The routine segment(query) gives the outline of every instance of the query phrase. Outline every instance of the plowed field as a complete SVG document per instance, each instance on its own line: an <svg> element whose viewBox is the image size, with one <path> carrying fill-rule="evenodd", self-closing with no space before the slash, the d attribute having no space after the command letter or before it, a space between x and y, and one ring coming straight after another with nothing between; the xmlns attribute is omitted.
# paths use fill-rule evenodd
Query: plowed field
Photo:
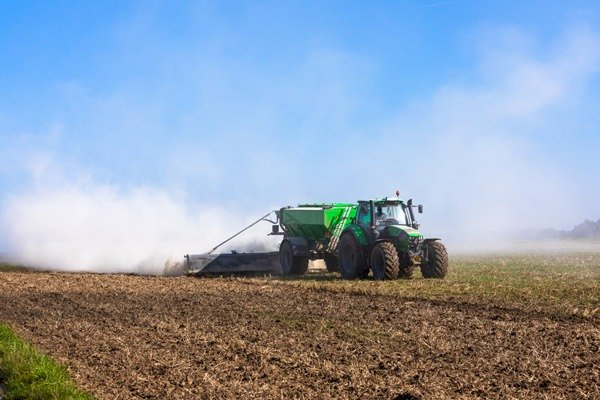
<svg viewBox="0 0 600 400"><path fill-rule="evenodd" d="M454 283L464 284L465 278L449 276L446 281L353 282L348 284L325 274L314 273L304 279L156 277L86 274L8 272L0 272L0 321L11 325L20 336L67 366L75 382L101 399L282 398L394 398L402 399L467 398L600 398L600 319L593 309L565 311L573 305L567 301L547 302L532 292L529 302L510 296L501 301L475 293L460 295ZM598 295L584 290L588 297L584 306L594 306ZM591 277L594 286L598 283L596 274ZM451 294L443 295L445 285Z"/></svg>

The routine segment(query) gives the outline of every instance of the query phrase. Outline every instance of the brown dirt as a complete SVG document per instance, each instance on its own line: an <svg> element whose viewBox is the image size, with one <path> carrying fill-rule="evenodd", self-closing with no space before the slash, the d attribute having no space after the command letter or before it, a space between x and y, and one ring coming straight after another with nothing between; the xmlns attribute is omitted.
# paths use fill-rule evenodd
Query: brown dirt
<svg viewBox="0 0 600 400"><path fill-rule="evenodd" d="M202 279L186 277L168 278L113 275L0 272L0 321L10 324L23 338L67 365L75 382L101 399L158 398L180 399L201 398L384 398L409 399L462 398L600 398L600 335L598 319L585 319L517 309L503 309L488 305L469 305L454 301L423 301L388 295L341 293L305 289L274 279Z"/></svg>

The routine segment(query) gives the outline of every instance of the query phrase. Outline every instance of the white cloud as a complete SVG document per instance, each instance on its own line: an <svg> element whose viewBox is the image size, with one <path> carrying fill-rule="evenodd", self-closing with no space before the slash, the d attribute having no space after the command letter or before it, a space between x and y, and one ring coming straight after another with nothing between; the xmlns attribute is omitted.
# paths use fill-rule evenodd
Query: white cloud
<svg viewBox="0 0 600 400"><path fill-rule="evenodd" d="M428 215L423 218L435 230L441 231L450 236L469 238L483 232L503 233L527 227L567 227L585 216L582 212L594 211L587 209L574 213L568 211L581 204L589 189L587 183L570 174L563 165L546 153L553 135L577 135L577 132L557 131L555 127L568 110L576 109L585 98L586 85L597 75L600 65L600 39L596 34L585 29L570 30L541 56L523 53L511 54L505 48L498 54L487 48L482 65L495 69L488 73L483 69L478 81L467 84L447 84L438 90L431 101L419 105L408 115L403 115L402 120L405 125L396 127L394 132L410 130L414 138L426 138L427 143L418 155L418 175L423 179L412 182L428 204ZM501 69L489 61L503 59ZM531 48L529 42L516 49Z"/></svg>

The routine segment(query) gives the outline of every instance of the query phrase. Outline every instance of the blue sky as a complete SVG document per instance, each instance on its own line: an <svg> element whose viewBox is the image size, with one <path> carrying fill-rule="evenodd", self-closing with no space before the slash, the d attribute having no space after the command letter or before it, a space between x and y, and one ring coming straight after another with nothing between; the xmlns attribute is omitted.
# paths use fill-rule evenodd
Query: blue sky
<svg viewBox="0 0 600 400"><path fill-rule="evenodd" d="M307 201L348 201L393 193L398 187L404 197L414 197L426 205L423 225L446 234L470 230L507 230L514 226L567 228L585 218L600 218L598 197L599 137L600 6L595 1L456 1L432 0L395 2L160 2L0 1L0 185L0 249L18 247L28 237L41 237L29 246L43 246L56 218L71 202L82 201L87 214L110 213L112 209L94 209L101 198L127 209L140 191L148 194L148 203L166 198L182 209L179 216L193 218L199 210L225 209L245 220L275 207ZM29 216L39 209L48 230L40 233ZM152 224L151 214L140 216ZM26 219L33 226L22 231ZM77 225L73 220L64 229Z"/></svg>

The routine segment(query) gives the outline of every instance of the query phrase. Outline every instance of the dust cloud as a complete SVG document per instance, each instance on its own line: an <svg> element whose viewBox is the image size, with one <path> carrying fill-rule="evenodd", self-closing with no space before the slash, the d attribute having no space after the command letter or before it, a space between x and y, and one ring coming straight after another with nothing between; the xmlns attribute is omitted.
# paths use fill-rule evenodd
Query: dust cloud
<svg viewBox="0 0 600 400"><path fill-rule="evenodd" d="M10 197L4 207L4 230L8 238L11 262L42 269L68 271L85 271L107 273L166 274L170 275L182 273L184 254L203 253L252 222L252 218L218 206L193 206L183 197L152 188L135 188L125 190L110 186L82 184L31 190ZM260 249L273 249L276 245L266 235L270 230L269 224L258 225L219 251L227 251L238 246L242 249L260 244Z"/></svg>

